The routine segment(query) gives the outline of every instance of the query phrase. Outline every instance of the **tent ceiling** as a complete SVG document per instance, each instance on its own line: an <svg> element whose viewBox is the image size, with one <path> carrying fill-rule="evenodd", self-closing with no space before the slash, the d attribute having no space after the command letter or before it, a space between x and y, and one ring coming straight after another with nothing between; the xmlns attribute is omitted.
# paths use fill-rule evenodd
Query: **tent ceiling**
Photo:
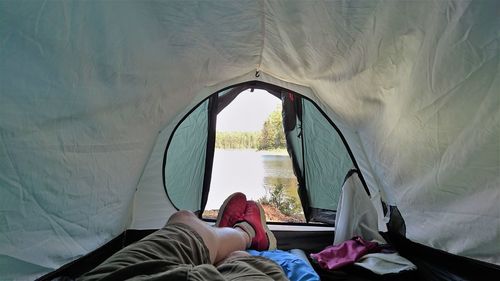
<svg viewBox="0 0 500 281"><path fill-rule="evenodd" d="M127 228L134 216L134 197L137 189L156 190L142 177L154 173L156 157L154 147L159 145L158 131L168 132L175 121L195 103L228 83L249 79L257 69L263 73L260 79L273 79L283 84L304 86L343 131L372 189L379 189L385 199L398 207L406 221L408 237L415 241L457 254L500 264L500 138L499 3L494 0L472 1L266 1L104 1L82 2L46 1L0 1L0 257L7 268L23 267L24 271L6 272L3 276L39 275L94 249ZM135 205L146 204L135 199Z"/></svg>

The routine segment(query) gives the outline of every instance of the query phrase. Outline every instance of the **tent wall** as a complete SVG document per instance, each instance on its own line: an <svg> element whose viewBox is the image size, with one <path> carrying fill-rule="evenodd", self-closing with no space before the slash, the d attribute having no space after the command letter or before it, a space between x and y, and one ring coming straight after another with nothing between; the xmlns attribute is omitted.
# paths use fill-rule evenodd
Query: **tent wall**
<svg viewBox="0 0 500 281"><path fill-rule="evenodd" d="M165 190L170 200L175 206L178 209L197 211L201 210L202 195L205 172L205 160L207 156L208 119L209 100L206 100L193 111L180 124L176 129L168 145L164 161Z"/></svg>
<svg viewBox="0 0 500 281"><path fill-rule="evenodd" d="M164 2L134 1L71 2L59 1L0 1L0 257L2 276L23 278L53 269L98 247L130 226L137 189L156 189L138 184L151 175L148 162L155 161L158 132L168 132L178 116L195 102L239 79L251 80L256 70L263 74L258 79L275 81L276 85L291 84L300 85L343 131L371 190L380 188L380 195L392 205L397 205L406 223L408 237L414 241L449 252L500 265L500 126L500 83L499 2L495 0L403 1L364 0L346 1L263 1L168 1ZM141 201L138 193L135 206L151 203Z"/></svg>
<svg viewBox="0 0 500 281"><path fill-rule="evenodd" d="M311 208L330 210L337 210L337 205L340 195L343 182L349 170L353 169L354 165L342 140L335 129L316 108L309 100L302 100L302 129L304 153L305 173L306 186L310 197L309 203Z"/></svg>
<svg viewBox="0 0 500 281"><path fill-rule="evenodd" d="M256 43L241 44L247 40L256 41L262 36L253 30L259 23L256 6L226 3L177 3L129 2L1 1L0 6L0 156L0 206L2 214L0 224L1 277L29 279L28 275L51 270L94 249L115 237L130 225L134 195L143 170L160 130L185 108L206 85L254 71L260 48ZM230 37L227 32L238 25L242 27ZM228 15L239 14L238 18L224 17L221 11Z"/></svg>
<svg viewBox="0 0 500 281"><path fill-rule="evenodd" d="M266 1L266 39L262 59L262 70L310 87L334 113L332 119L342 127L352 127L360 137L360 150L354 151L355 155L366 153L367 165L389 202L399 208L406 222L408 237L417 242L454 253L494 263L500 263L499 200L500 167L499 88L499 37L500 23L498 1L359 1L288 5L284 2Z"/></svg>

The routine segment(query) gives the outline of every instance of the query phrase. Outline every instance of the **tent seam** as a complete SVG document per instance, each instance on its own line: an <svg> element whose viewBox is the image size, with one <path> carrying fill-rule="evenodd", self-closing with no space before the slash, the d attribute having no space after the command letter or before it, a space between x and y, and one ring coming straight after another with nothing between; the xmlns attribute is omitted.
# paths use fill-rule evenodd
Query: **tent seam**
<svg viewBox="0 0 500 281"><path fill-rule="evenodd" d="M259 2L261 13L261 22L262 30L261 32L262 36L262 40L260 48L259 62L257 66L257 71L259 71L261 69L263 57L264 48L265 44L266 32L266 24L264 2L266 0L264 0L259 1Z"/></svg>

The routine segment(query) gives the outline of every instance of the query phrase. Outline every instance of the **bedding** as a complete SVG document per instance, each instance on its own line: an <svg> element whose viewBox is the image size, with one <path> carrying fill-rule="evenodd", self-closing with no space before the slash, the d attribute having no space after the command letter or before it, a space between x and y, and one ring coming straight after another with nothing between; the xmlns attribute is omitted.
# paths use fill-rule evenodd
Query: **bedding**
<svg viewBox="0 0 500 281"><path fill-rule="evenodd" d="M301 250L295 249L294 250L286 251L281 250L265 251L247 250L248 253L254 256L261 256L270 259L274 261L281 266L286 275L289 280L294 281L319 281L320 279L319 275L315 271Z"/></svg>

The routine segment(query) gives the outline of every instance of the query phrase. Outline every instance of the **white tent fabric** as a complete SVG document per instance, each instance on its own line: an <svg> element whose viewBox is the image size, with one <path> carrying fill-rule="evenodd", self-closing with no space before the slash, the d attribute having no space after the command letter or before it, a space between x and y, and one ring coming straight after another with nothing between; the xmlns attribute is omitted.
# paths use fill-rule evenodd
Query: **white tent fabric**
<svg viewBox="0 0 500 281"><path fill-rule="evenodd" d="M344 182L339 200L335 221L335 235L333 245L338 245L357 236L369 241L374 241L380 244L387 244L387 242L378 231L378 224L381 219L377 215L381 212L377 211L380 205L380 201L375 201L368 196L357 173L354 173ZM393 253L367 253L354 263L379 275L397 273L408 270L413 270L418 269L412 262L395 252Z"/></svg>
<svg viewBox="0 0 500 281"><path fill-rule="evenodd" d="M161 186L161 148L181 114L208 95L233 83L255 79L267 80L309 96L320 105L343 132L360 166L370 188L380 193L383 199L399 208L406 223L408 239L453 253L500 265L500 83L500 29L499 2L494 0L404 1L363 0L347 1L262 1L0 1L0 213L0 275L8 279L29 279L52 270L97 248L134 224L141 227L157 226L159 215L149 219L155 208L173 212ZM149 195L159 202L150 206L143 200ZM252 76L258 69L263 74L258 78Z"/></svg>
<svg viewBox="0 0 500 281"><path fill-rule="evenodd" d="M378 223L379 219L375 207L381 202L372 202L364 189L361 181L355 172L344 183L342 187L342 192L339 201L335 221L335 235L333 245L337 245L358 236L368 241L374 241L380 244L387 244L386 240L381 235L378 230Z"/></svg>

